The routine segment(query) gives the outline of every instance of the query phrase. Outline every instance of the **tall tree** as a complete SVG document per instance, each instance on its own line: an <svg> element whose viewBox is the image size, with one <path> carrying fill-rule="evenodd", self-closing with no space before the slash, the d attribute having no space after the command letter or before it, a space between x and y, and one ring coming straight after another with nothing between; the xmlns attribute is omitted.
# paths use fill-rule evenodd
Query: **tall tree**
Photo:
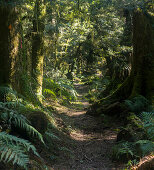
<svg viewBox="0 0 154 170"><path fill-rule="evenodd" d="M134 12L133 17L133 49L132 68L131 73L130 75L122 85L111 95L104 99L102 99L98 102L93 105L92 106L88 112L89 114L98 113L96 114L104 113L113 114L117 114L117 108L120 113L120 107L117 101L121 102L129 98L130 99L139 95L141 95L145 97L151 101L152 102L154 94L153 83L154 85L154 61L152 58L154 55L154 27L153 29L154 18L151 14L146 12L146 13L141 10L138 10ZM108 106L114 103L115 103L112 107Z"/></svg>
<svg viewBox="0 0 154 170"><path fill-rule="evenodd" d="M34 13L33 24L32 41L32 77L34 81L33 86L34 92L37 97L41 100L42 91L43 73L43 58L44 60L43 51L43 39L44 23L41 11L42 10L41 7L43 6L44 2L43 0L36 0L35 3Z"/></svg>
<svg viewBox="0 0 154 170"><path fill-rule="evenodd" d="M17 23L18 17L18 13L19 15L17 8L13 6L8 4L9 3L5 3L0 5L0 86L7 86L11 84L13 75L15 70L15 66L16 58L18 54L19 37L18 26L18 21ZM1 102L4 98L4 97L3 94L0 98Z"/></svg>

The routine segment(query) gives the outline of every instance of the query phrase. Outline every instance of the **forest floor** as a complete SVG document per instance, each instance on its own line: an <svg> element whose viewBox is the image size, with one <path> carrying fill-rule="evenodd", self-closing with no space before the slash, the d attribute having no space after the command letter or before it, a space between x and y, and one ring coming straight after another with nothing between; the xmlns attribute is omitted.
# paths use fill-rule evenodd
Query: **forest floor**
<svg viewBox="0 0 154 170"><path fill-rule="evenodd" d="M63 139L69 149L64 149L63 154L60 155L60 159L54 162L56 163L51 167L55 170L117 170L123 169L119 166L111 161L111 156L112 146L116 143L117 131L118 126L116 122L112 119L105 122L103 118L93 117L85 113L89 105L88 101L83 97L88 91L88 86L77 83L74 85L78 93L78 101L75 103L66 107L58 105L54 108L57 110L57 116L59 120L59 126L63 126L63 128L69 129L69 140Z"/></svg>

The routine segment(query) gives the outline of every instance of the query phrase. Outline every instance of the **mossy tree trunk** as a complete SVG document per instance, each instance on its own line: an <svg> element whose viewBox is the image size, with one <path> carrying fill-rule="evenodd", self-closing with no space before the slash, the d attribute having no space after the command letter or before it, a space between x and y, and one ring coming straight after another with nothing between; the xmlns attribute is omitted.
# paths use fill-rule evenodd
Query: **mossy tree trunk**
<svg viewBox="0 0 154 170"><path fill-rule="evenodd" d="M147 13L143 13L142 11L136 11L133 15L133 48L132 69L130 75L122 85L111 95L107 97L100 100L94 104L92 106L87 113L92 114L99 114L103 113L112 114L118 114L116 110L117 108L120 114L121 110L122 112L122 108L118 106L122 102L127 99L130 99L136 96L141 95L145 97L150 101L152 102L154 94L154 62L153 58L154 54L154 26L153 28L154 20L154 16L151 15Z"/></svg>
<svg viewBox="0 0 154 170"><path fill-rule="evenodd" d="M32 79L34 80L33 87L34 92L38 99L41 101L42 90L43 74L43 62L44 58L43 53L43 38L44 24L43 17L41 13L41 9L43 2L42 0L36 0L35 5L34 17L33 21L33 25L32 42Z"/></svg>
<svg viewBox="0 0 154 170"><path fill-rule="evenodd" d="M137 11L134 15L133 20L133 56L132 65L133 85L132 90L130 96L131 97L141 94L140 95L144 95L147 99L152 100L154 89L153 84L154 86L154 59L153 61L154 53L154 26L153 28L154 21L154 17L149 14L145 14L141 11Z"/></svg>
<svg viewBox="0 0 154 170"><path fill-rule="evenodd" d="M15 66L16 60L18 53L19 38L18 25L18 12L16 8L6 4L0 6L0 86L10 86L13 80L13 78L15 71ZM4 92L3 95L0 95L0 101L3 101L4 99Z"/></svg>

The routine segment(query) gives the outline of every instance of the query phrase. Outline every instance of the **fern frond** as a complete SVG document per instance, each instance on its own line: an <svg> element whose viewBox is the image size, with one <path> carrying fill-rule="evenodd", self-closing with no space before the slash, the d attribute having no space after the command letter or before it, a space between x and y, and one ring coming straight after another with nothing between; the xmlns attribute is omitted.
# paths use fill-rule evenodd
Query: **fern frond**
<svg viewBox="0 0 154 170"><path fill-rule="evenodd" d="M12 161L13 164L18 164L20 166L25 168L26 169L28 162L29 164L29 159L27 154L24 153L26 152L24 152L22 147L20 146L15 146L11 144L5 144L0 142L0 143L2 146L0 148L1 158L0 156L0 161L7 162L7 163L11 161Z"/></svg>
<svg viewBox="0 0 154 170"><path fill-rule="evenodd" d="M9 114L11 117L11 122L16 126L26 130L27 131L29 135L35 136L43 143L44 143L43 138L41 134L41 133L38 132L35 128L28 124L29 123L30 123L23 115L15 114L14 115L11 111Z"/></svg>
<svg viewBox="0 0 154 170"><path fill-rule="evenodd" d="M139 115L144 124L144 129L146 130L148 138L151 140L154 140L154 112L143 112Z"/></svg>
<svg viewBox="0 0 154 170"><path fill-rule="evenodd" d="M35 128L31 126L29 121L21 114L16 114L18 113L12 110L10 110L6 108L4 109L8 112L3 112L0 116L3 120L9 122L7 123L12 124L16 126L17 127L19 127L26 130L28 133L28 134L38 138L42 143L44 143L43 138L41 134L41 133L38 132Z"/></svg>
<svg viewBox="0 0 154 170"><path fill-rule="evenodd" d="M142 120L147 122L148 120L148 122L153 121L154 121L154 112L142 112L140 115L140 117Z"/></svg>
<svg viewBox="0 0 154 170"><path fill-rule="evenodd" d="M10 135L5 132L0 132L0 141L5 143L8 144L12 144L19 145L25 147L26 150L28 151L32 150L35 155L39 156L34 145L33 145L28 141L24 139L16 137L17 136Z"/></svg>
<svg viewBox="0 0 154 170"><path fill-rule="evenodd" d="M46 94L48 94L54 97L55 98L56 98L56 94L54 93L55 92L49 89L44 89L43 93L44 92Z"/></svg>
<svg viewBox="0 0 154 170"><path fill-rule="evenodd" d="M130 100L125 100L125 105L128 106L128 107L132 112L139 113L143 111L146 111L150 109L149 101L144 97L140 95L138 96L137 96Z"/></svg>
<svg viewBox="0 0 154 170"><path fill-rule="evenodd" d="M45 134L49 136L49 137L53 139L59 140L61 139L52 133L46 132Z"/></svg>
<svg viewBox="0 0 154 170"><path fill-rule="evenodd" d="M145 155L150 153L154 151L154 142L153 142L149 140L140 140L136 142L136 144L140 144L140 147L142 151L142 155L145 156Z"/></svg>
<svg viewBox="0 0 154 170"><path fill-rule="evenodd" d="M9 98L11 98L11 100L15 100L16 102L17 98L17 92L15 91L10 87L4 86L0 86L0 95L5 96Z"/></svg>
<svg viewBox="0 0 154 170"><path fill-rule="evenodd" d="M20 166L25 168L26 169L29 162L29 159L27 154L30 150L31 151L36 155L39 157L40 157L36 150L35 146L33 145L28 141L21 138L15 137L17 136L10 135L5 132L0 132L0 161L7 162L7 163L11 161L14 164L16 164Z"/></svg>

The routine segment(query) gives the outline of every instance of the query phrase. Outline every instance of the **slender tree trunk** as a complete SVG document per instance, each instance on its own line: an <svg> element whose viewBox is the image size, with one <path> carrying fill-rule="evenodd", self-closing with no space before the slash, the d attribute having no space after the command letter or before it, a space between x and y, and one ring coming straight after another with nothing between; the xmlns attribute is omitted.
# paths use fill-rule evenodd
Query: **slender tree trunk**
<svg viewBox="0 0 154 170"><path fill-rule="evenodd" d="M42 91L43 73L43 62L44 58L43 53L43 36L44 26L44 22L41 15L41 10L40 8L43 2L40 0L36 0L35 7L34 18L33 23L33 27L32 44L32 78L34 81L33 86L34 92L38 99L41 100Z"/></svg>

